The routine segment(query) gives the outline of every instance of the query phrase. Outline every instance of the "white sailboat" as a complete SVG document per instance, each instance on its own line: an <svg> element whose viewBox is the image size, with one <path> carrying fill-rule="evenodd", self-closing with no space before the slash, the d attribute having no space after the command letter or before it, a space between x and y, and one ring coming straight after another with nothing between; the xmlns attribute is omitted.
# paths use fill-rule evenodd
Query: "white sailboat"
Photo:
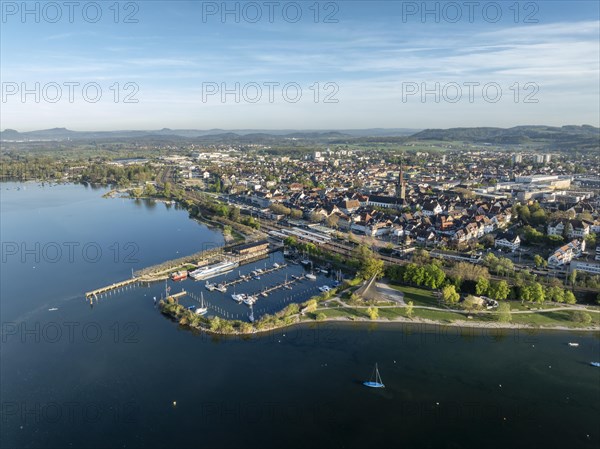
<svg viewBox="0 0 600 449"><path fill-rule="evenodd" d="M206 307L204 303L203 292L201 292L201 306L196 309L195 312L196 314L200 315L204 315L208 312L208 308Z"/></svg>
<svg viewBox="0 0 600 449"><path fill-rule="evenodd" d="M376 362L373 374L371 377L371 380L363 382L363 386L364 385L371 388L384 388L385 386L382 382L381 376L380 375L378 369L377 363Z"/></svg>

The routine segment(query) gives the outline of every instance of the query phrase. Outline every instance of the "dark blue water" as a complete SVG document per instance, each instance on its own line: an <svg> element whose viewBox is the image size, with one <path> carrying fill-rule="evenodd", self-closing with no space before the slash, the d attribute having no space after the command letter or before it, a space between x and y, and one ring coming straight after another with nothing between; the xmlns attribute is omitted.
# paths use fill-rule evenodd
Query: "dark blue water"
<svg viewBox="0 0 600 449"><path fill-rule="evenodd" d="M600 370L590 367L588 361L600 359L598 335L567 333L540 333L391 325L327 324L295 327L254 338L215 338L189 332L159 314L151 299L165 290L163 283L134 288L100 298L92 307L84 301L82 292L130 276L130 270L198 251L206 245L222 242L220 235L188 219L186 212L163 204L100 198L104 191L76 186L42 187L2 183L1 203L3 252L0 305L2 325L0 384L2 407L0 442L3 447L398 447L600 447ZM255 308L270 311L302 297L329 280L320 279L260 300ZM104 255L99 258L75 252L73 262L64 254L54 262L50 242L97 243ZM248 310L225 294L204 292L213 313L244 314ZM386 389L374 390L361 387L377 361ZM46 254L15 255L13 243L46 246ZM138 246L133 260L108 248L117 241L121 250L128 242ZM204 284L187 281L170 286L200 292ZM254 282L240 285L240 292L254 292L262 284ZM273 283L286 274L284 270L264 277L261 281ZM580 348L567 347L568 340L581 342ZM260 267L274 260L255 262Z"/></svg>

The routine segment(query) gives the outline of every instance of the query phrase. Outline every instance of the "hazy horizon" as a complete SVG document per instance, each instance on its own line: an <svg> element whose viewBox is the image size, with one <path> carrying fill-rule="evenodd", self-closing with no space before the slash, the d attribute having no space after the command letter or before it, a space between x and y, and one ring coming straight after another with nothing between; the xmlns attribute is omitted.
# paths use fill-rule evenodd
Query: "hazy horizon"
<svg viewBox="0 0 600 449"><path fill-rule="evenodd" d="M1 40L2 128L26 130L66 127L79 130L148 129L317 129L510 127L533 122L556 127L565 122L598 126L600 27L598 2L550 2L504 3L492 8L486 3L471 10L463 3L423 2L353 2L281 3L271 12L263 3L228 2L129 2L71 11L65 6L30 5L30 13L14 2L3 2Z"/></svg>

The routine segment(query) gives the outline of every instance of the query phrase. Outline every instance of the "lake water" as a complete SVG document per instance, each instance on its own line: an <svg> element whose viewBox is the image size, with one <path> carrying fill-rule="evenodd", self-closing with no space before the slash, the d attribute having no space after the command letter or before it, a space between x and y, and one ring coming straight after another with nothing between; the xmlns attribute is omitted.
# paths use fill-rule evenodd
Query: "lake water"
<svg viewBox="0 0 600 449"><path fill-rule="evenodd" d="M68 185L52 186L0 183L2 255L0 297L2 328L0 387L2 407L0 444L5 448L126 447L451 447L600 447L600 369L589 367L590 360L600 360L600 342L597 334L506 331L352 323L300 326L248 339L211 337L186 331L157 312L152 299L164 292L164 283L138 287L104 296L91 306L82 298L85 291L130 277L131 271L222 243L221 235L189 219L186 211L162 203L102 198L105 189ZM180 288L204 294L213 314L246 317L248 308L231 301L230 294L208 293L201 283L169 283L174 293ZM256 311L269 312L313 294L317 286L331 281L323 277L258 301ZM285 270L239 286L239 292L256 292L263 283L271 284L285 279ZM377 361L386 389L374 390L363 387ZM280 260L280 254L241 269L242 273ZM287 273L301 273L301 266L293 266ZM568 347L569 340L581 343L579 348Z"/></svg>

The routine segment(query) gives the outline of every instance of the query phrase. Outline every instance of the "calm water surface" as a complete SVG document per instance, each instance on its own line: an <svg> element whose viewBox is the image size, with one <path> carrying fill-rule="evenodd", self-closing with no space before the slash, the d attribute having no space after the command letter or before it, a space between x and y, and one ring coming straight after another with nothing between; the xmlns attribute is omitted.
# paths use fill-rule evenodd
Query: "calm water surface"
<svg viewBox="0 0 600 449"><path fill-rule="evenodd" d="M249 339L208 337L187 332L159 314L151 299L164 291L164 284L134 288L103 297L92 307L82 299L84 291L129 277L131 270L223 243L221 235L189 219L186 211L160 203L100 198L106 190L72 185L51 187L28 184L0 184L2 257L0 309L2 324L0 386L2 407L0 444L4 447L96 447L451 447L600 447L600 370L589 367L589 360L600 360L599 336L589 334L480 331L465 329L387 325L328 324L292 328ZM247 307L235 304L227 295L206 292L200 283L186 282L169 285L204 294L213 314L246 317ZM323 278L258 301L257 310L270 312L293 300L302 300L329 279ZM251 292L286 278L284 270L240 286L238 291ZM386 389L378 390L363 388L361 382L368 379L377 361ZM242 272L281 260L276 258L240 268ZM568 341L579 341L580 348L567 347ZM301 266L290 267L288 273L301 273Z"/></svg>

